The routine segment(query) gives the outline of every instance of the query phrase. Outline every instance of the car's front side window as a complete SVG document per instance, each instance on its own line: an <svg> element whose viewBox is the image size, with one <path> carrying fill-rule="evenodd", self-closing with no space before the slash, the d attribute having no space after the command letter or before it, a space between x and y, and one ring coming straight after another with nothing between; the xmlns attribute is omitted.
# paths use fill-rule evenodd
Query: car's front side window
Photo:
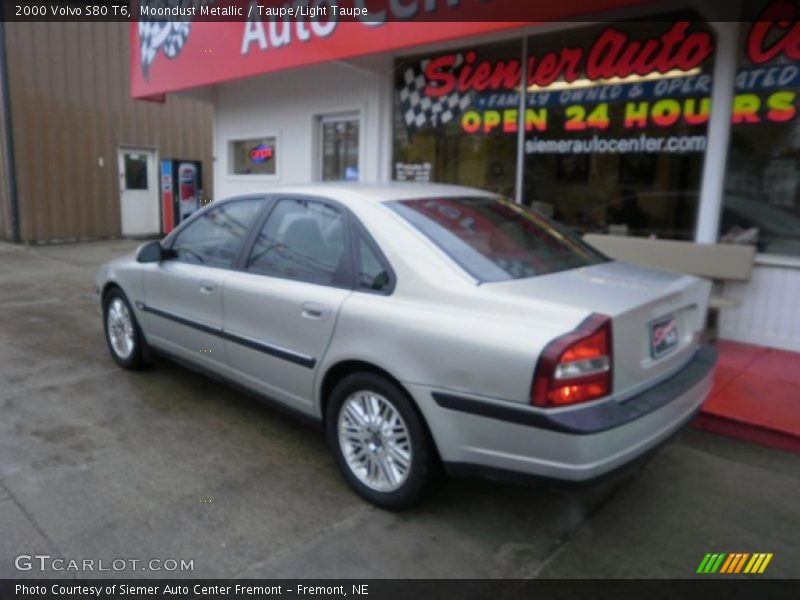
<svg viewBox="0 0 800 600"><path fill-rule="evenodd" d="M344 214L335 207L319 202L295 199L282 199L277 204L264 224L253 246L246 268L250 272L294 279L327 285L335 284L338 273L345 256Z"/></svg>
<svg viewBox="0 0 800 600"><path fill-rule="evenodd" d="M224 203L207 211L178 233L172 246L174 259L183 262L218 267L229 267L235 259L247 232L263 205L263 200L256 198L249 198Z"/></svg>

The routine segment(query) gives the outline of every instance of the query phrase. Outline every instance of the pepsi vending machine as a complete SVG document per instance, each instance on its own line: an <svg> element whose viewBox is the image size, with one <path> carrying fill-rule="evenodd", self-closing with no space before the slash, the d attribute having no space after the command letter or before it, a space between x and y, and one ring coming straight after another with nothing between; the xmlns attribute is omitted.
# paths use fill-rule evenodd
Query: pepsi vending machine
<svg viewBox="0 0 800 600"><path fill-rule="evenodd" d="M198 210L203 200L202 185L202 161L166 159L161 161L160 178L160 184L162 215L162 233L166 234L170 232L181 222Z"/></svg>

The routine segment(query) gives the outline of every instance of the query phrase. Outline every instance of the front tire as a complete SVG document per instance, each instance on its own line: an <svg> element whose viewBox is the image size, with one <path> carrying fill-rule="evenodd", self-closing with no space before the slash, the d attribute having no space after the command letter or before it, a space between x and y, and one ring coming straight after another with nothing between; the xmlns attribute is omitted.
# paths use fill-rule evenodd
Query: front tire
<svg viewBox="0 0 800 600"><path fill-rule="evenodd" d="M436 462L434 449L423 420L405 392L392 382L376 374L367 372L348 375L334 387L326 409L326 431L328 442L342 476L361 497L382 508L399 509L412 505L423 495L434 475Z"/></svg>
<svg viewBox="0 0 800 600"><path fill-rule="evenodd" d="M145 343L139 326L132 308L124 293L115 287L107 293L103 305L104 327L106 341L112 357L121 367L132 370L138 370L144 366Z"/></svg>

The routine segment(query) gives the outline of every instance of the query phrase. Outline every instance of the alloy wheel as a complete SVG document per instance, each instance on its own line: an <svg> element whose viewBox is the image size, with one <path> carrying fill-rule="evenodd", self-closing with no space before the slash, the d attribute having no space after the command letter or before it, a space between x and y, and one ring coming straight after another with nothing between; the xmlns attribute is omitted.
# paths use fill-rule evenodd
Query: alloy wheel
<svg viewBox="0 0 800 600"><path fill-rule="evenodd" d="M114 297L108 305L106 321L109 340L112 348L114 352L119 358L124 360L130 357L134 349L135 344L133 322L130 312L124 301L118 297Z"/></svg>
<svg viewBox="0 0 800 600"><path fill-rule="evenodd" d="M391 492L400 488L407 480L412 462L412 448L408 428L400 413L387 398L373 391L361 390L348 396L341 407L338 420L339 444L347 465L354 475L367 487L380 492Z"/></svg>

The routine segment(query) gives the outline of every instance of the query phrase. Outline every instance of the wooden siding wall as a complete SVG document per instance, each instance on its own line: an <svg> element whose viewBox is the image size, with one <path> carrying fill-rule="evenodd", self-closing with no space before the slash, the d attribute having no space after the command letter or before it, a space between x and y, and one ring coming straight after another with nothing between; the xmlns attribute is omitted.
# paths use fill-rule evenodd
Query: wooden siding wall
<svg viewBox="0 0 800 600"><path fill-rule="evenodd" d="M164 104L131 99L129 85L129 32L127 23L6 23L6 40L22 241L100 238L119 236L121 232L117 148L126 145L156 148L159 157L203 161L203 190L207 197L213 188L212 140L213 106L191 99L169 96Z"/></svg>

